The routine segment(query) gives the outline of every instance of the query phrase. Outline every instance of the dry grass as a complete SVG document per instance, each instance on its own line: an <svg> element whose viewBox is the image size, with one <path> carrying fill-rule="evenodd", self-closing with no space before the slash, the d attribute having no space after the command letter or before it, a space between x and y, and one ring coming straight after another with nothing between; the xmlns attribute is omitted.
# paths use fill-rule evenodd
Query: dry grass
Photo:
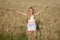
<svg viewBox="0 0 60 40"><path fill-rule="evenodd" d="M48 8L43 12L39 15L35 17L37 21L36 21L39 27L39 29L37 31L37 40L60 40L60 7L59 3L60 5L60 0L0 0L0 40L27 40L28 39L26 33L27 17L25 17L19 14L13 10L8 9L11 8L18 8L19 9L20 7L21 11L28 13L27 12L29 7L32 6L33 6L34 10L35 8L35 12L36 12L43 8L43 6L48 5Z"/></svg>

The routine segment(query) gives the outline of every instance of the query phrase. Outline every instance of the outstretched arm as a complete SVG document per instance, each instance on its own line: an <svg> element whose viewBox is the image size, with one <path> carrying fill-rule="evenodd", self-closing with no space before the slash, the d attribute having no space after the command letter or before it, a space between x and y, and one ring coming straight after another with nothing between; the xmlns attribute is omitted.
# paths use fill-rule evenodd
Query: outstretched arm
<svg viewBox="0 0 60 40"><path fill-rule="evenodd" d="M48 6L45 6L44 8L36 13L35 12L35 16L39 14L45 10Z"/></svg>
<svg viewBox="0 0 60 40"><path fill-rule="evenodd" d="M14 10L20 14L24 16L26 16L28 15L15 8L12 9Z"/></svg>

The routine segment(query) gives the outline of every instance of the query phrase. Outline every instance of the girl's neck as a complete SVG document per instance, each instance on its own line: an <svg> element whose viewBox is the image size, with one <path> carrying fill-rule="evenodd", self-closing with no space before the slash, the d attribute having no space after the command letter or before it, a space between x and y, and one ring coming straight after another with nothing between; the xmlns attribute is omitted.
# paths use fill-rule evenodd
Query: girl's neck
<svg viewBox="0 0 60 40"><path fill-rule="evenodd" d="M29 16L32 16L34 14L30 13L29 12Z"/></svg>

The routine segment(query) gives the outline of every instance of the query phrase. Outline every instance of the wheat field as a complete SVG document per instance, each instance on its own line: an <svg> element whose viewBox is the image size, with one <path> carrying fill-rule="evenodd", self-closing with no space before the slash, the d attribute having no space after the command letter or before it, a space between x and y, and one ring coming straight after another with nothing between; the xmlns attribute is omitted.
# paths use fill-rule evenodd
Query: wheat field
<svg viewBox="0 0 60 40"><path fill-rule="evenodd" d="M27 17L25 17L21 15L17 12L9 8L16 8L20 10L25 13L29 12L28 11L28 8L32 6L34 9L35 14L37 12L43 8L44 8L45 5L48 5L48 8L46 9L38 15L36 17L35 15L36 23L38 26L37 33L36 31L37 39L35 40L60 40L60 0L0 0L0 40L28 40L28 37L26 33L27 29Z"/></svg>

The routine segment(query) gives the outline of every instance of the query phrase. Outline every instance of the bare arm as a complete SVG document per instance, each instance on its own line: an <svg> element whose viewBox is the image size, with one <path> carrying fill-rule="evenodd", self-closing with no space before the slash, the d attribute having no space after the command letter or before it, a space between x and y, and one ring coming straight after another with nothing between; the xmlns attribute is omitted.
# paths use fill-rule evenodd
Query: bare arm
<svg viewBox="0 0 60 40"><path fill-rule="evenodd" d="M35 12L35 16L39 14L45 10L48 6L45 6L44 8L36 13Z"/></svg>
<svg viewBox="0 0 60 40"><path fill-rule="evenodd" d="M15 8L12 9L14 10L20 14L24 16L26 16L28 15Z"/></svg>
<svg viewBox="0 0 60 40"><path fill-rule="evenodd" d="M24 16L26 16L28 15L18 10L16 10L18 13Z"/></svg>

